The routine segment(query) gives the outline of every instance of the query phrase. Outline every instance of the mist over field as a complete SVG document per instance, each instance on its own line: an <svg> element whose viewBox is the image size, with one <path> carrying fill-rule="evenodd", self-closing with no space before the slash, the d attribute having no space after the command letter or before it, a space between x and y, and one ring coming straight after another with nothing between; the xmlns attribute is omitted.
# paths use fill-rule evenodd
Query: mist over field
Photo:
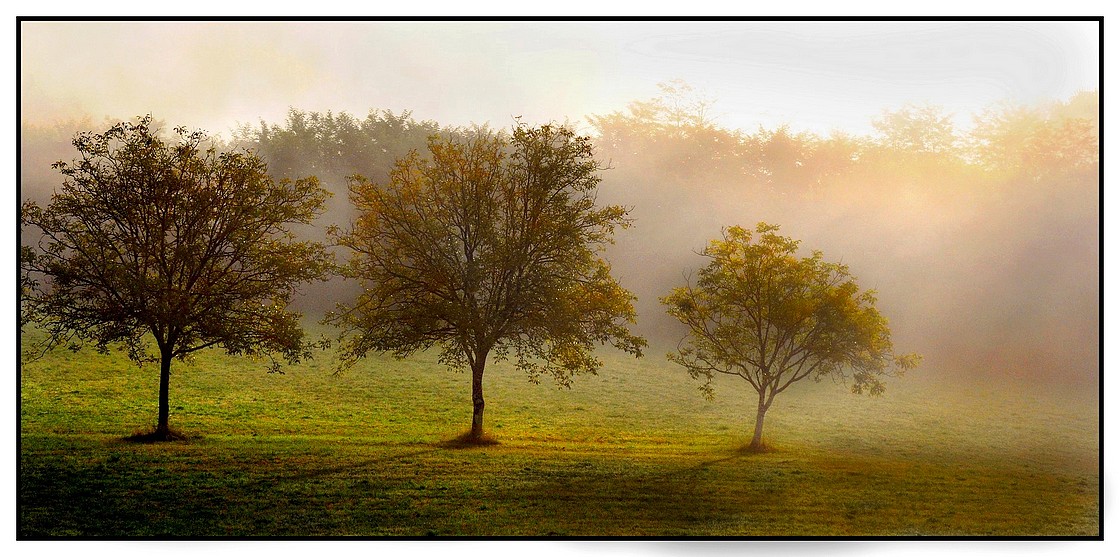
<svg viewBox="0 0 1120 557"><path fill-rule="evenodd" d="M831 261L843 261L864 288L875 289L898 348L925 355L924 373L996 383L1033 381L1096 388L1100 371L1100 261L1099 104L1094 26L1086 22L862 22L704 22L673 24L438 22L197 23L27 22L23 29L19 196L45 203L61 179L50 163L75 157L70 141L77 131L102 131L112 123L150 113L163 128L206 129L222 148L245 148L259 152L276 178L316 175L333 194L319 226L301 232L321 240L328 224L346 225L354 217L345 178L353 173L383 182L395 161L413 149L425 155L427 136L483 128L506 131L514 121L565 123L591 138L603 170L599 200L632 208L633 228L619 231L605 255L622 285L637 295L638 332L653 341L656 359L685 334L657 300L705 263L698 253L727 226L769 222ZM354 297L358 287L337 281L304 287L294 304L313 318ZM113 70L86 74L94 56ZM158 36L160 49L136 49L136 44Z"/></svg>
<svg viewBox="0 0 1120 557"><path fill-rule="evenodd" d="M725 226L763 221L782 225L782 232L802 241L802 250L820 249L828 259L848 264L863 286L878 290L881 308L891 324L897 346L925 354L926 369L995 382L1033 380L1094 386L1099 376L1100 322L1100 189L1097 160L1097 94L1089 93L1036 109L1058 127L1084 125L1083 135L1062 136L1078 145L1031 147L1036 152L998 153L998 142L1025 145L1037 140L1040 130L1014 130L1016 111L996 108L978 116L978 126L967 132L948 125L932 132L941 113L911 106L889 114L911 120L904 124L880 117L878 131L868 136L797 134L786 129L749 131L703 130L710 152L683 138L626 152L629 146L605 147L615 169L604 174L604 200L634 205L635 227L622 233L610 256L623 281L637 291L644 329L654 338L675 341L679 335L656 302L657 295L682 282L685 273L704 264L696 253ZM989 137L994 123L1006 128ZM739 143L741 152L723 147Z"/></svg>
<svg viewBox="0 0 1120 557"><path fill-rule="evenodd" d="M637 100L608 114L591 115L593 144L603 165L600 202L632 207L633 227L618 232L606 255L622 285L635 293L639 317L636 329L656 344L651 357L658 357L686 333L664 311L658 299L705 263L698 253L727 226L769 222L802 243L803 252L821 249L828 260L845 262L864 287L878 290L882 313L890 320L896 345L925 355L927 372L991 382L1036 380L1094 388L1099 378L1100 322L1100 191L1097 156L1098 96L1094 91L1031 107L998 107L977 116L986 129L956 130L936 107L907 105L876 119L881 129L863 136L835 133L824 137L787 128L734 131L704 120L704 111L719 107L682 82L666 83L658 97ZM452 127L376 109L364 116L293 110L285 120L237 128L231 145L260 151L275 177L317 176L333 194L321 223L345 225L352 217L345 176L356 173L383 181L396 158L415 148L424 154L426 137ZM23 124L21 160L21 197L45 202L60 180L49 164L74 157L69 141L76 130L97 130L107 125L91 118L44 127ZM355 295L355 287L336 280L327 285L308 285L296 305L315 317ZM305 231L310 237L323 238L322 229ZM902 118L891 130L886 115Z"/></svg>

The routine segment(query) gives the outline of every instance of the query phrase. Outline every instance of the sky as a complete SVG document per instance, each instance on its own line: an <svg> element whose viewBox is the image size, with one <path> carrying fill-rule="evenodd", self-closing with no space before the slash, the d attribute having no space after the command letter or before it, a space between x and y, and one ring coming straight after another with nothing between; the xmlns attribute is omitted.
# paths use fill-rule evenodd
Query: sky
<svg viewBox="0 0 1120 557"><path fill-rule="evenodd" d="M875 116L911 103L940 105L966 126L973 115L998 102L1034 103L1049 99L1064 99L1081 90L1099 88L1099 36L1096 22L743 21L671 22L609 21L500 22L491 21L157 22L24 22L20 25L20 107L22 119L40 125L82 117L124 119L147 113L168 123L225 135L239 123L280 122L290 107L313 111L343 111L362 117L371 109L410 110L417 119L430 119L446 125L484 124L506 128L519 116L531 123L570 120L586 132L585 116L624 110L629 102L656 97L659 83L680 79L713 103L717 123L748 131L788 124L794 129L826 134L835 129L864 134Z"/></svg>

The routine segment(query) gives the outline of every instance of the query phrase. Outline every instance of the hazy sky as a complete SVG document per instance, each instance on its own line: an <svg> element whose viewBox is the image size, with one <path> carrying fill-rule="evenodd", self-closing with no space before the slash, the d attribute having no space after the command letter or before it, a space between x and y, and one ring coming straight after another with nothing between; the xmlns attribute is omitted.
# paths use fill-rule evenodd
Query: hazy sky
<svg viewBox="0 0 1120 557"><path fill-rule="evenodd" d="M318 111L344 111L363 117L369 109L412 110L414 117L452 125L487 122L505 128L518 115L533 123L607 113L658 95L657 83L681 78L715 103L715 114L724 126L747 129L789 123L796 129L825 133L834 128L863 133L874 116L907 103L934 103L965 119L990 104L1005 100L1024 102L1066 98L1079 90L1098 88L1099 44L1096 22L423 22L257 22L23 22L21 26L21 106L23 119L43 123L79 116L123 118L149 113L166 122L226 135L237 122L281 121L289 107Z"/></svg>

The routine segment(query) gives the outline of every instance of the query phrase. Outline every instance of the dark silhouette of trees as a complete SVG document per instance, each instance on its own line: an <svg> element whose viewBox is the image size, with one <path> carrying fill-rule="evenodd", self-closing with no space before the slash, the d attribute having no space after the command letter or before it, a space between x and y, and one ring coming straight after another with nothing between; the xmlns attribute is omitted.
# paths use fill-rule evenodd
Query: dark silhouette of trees
<svg viewBox="0 0 1120 557"><path fill-rule="evenodd" d="M365 118L358 118L345 112L319 112L290 109L284 122L275 125L261 121L258 126L243 125L234 133L234 145L251 149L265 161L274 176L316 175L327 189L339 196L338 212L343 216L349 213L345 197L347 177L357 174L379 181L385 180L397 160L413 150L423 149L429 137L442 129L437 123L430 121L416 121L408 111L397 114L387 110L371 110Z"/></svg>
<svg viewBox="0 0 1120 557"><path fill-rule="evenodd" d="M810 377L850 378L852 392L876 395L883 393L882 375L914 368L921 359L916 355L894 356L887 322L876 309L874 292L861 291L845 265L824 262L822 252L814 251L810 257L796 258L797 241L777 234L778 227L759 222L754 232L736 226L726 229L722 240L713 240L702 254L711 261L699 271L696 283L676 288L662 300L670 314L688 327L689 333L669 359L683 366L692 377L705 379L701 390L711 398L714 373L733 375L744 379L758 394L756 418L750 450L761 450L764 415L776 397L797 382Z"/></svg>
<svg viewBox="0 0 1120 557"><path fill-rule="evenodd" d="M103 133L81 132L72 141L81 156L72 162L54 164L65 180L46 208L29 201L21 207L21 226L42 235L21 250L21 318L33 319L47 334L42 350L63 344L91 343L103 352L113 345L122 346L137 364L159 360L160 380L158 420L153 437L166 440L175 436L169 427L169 382L172 362L208 347L220 346L232 354L270 357L273 369L278 369L277 355L292 363L310 355L297 314L286 309L295 285L322 278L331 263L321 243L295 241L288 227L312 222L328 195L314 177L291 181L270 179L264 162L249 152L221 152L204 146L203 134L177 129L174 143L161 139L148 116L135 123L119 123ZM150 355L150 339L154 340L159 356Z"/></svg>
<svg viewBox="0 0 1120 557"><path fill-rule="evenodd" d="M629 333L626 325L634 322L633 296L616 282L607 263L598 255L619 227L628 226L627 210L620 206L597 206L595 196L601 168L592 155L591 142L563 127L548 125L535 128L519 125L509 137L481 131L467 138L432 137L427 160L415 152L400 160L384 185L356 176L351 183L351 198L360 215L349 229L331 232L338 243L354 252L346 274L363 282L363 292L352 305L342 308L328 320L344 328L341 351L344 362L351 363L371 352L391 352L399 358L439 344L443 363L455 369L471 369L473 410L470 439L479 440L483 433L483 376L488 359L512 357L534 382L548 374L565 387L577 373L594 373L602 364L594 355L595 346L606 342L639 357L646 341Z"/></svg>
<svg viewBox="0 0 1120 557"><path fill-rule="evenodd" d="M386 110L372 110L364 117L357 117L344 112L321 112L300 110L292 108L281 123L260 122L257 126L243 125L235 131L232 145L252 151L260 156L275 179L285 176L317 176L323 188L334 194L325 201L323 215L310 226L298 226L293 229L298 238L323 242L327 240L326 231L330 225L345 225L355 217L355 209L348 199L347 178L354 175L362 175L376 182L385 182L396 161L412 151L424 149L429 136L446 130L433 121L416 121L408 111L397 113ZM354 298L359 292L354 285L337 276L325 282L309 285L292 304L307 313L321 316L332 309L337 301Z"/></svg>

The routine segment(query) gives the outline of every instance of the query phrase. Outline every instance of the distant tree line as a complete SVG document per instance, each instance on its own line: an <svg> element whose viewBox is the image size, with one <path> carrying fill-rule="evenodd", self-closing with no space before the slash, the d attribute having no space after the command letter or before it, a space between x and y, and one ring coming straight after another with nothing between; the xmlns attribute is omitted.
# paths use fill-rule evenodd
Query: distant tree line
<svg viewBox="0 0 1120 557"><path fill-rule="evenodd" d="M705 187L704 178L711 178L759 191L810 194L814 190L835 185L839 176L865 173L869 167L913 167L914 162L934 166L963 165L977 171L998 171L1010 176L1036 178L1091 169L1099 159L1099 92L1081 92L1067 101L1032 107L1003 104L974 117L974 127L965 134L956 129L951 115L932 105L910 105L884 113L872 122L875 134L861 137L838 131L824 137L808 132L795 132L787 126L750 132L720 127L711 116L716 102L699 98L686 83L675 82L661 85L662 96L629 104L626 110L588 117L598 137L598 153L618 168L637 169L654 178L649 185L667 182L663 176L690 183L692 190ZM887 173L881 179L888 182L893 178Z"/></svg>
<svg viewBox="0 0 1120 557"><path fill-rule="evenodd" d="M863 136L839 131L824 136L787 127L751 130L728 129L716 123L717 104L678 82L663 85L660 96L630 104L626 109L590 117L599 157L611 166L600 189L603 200L634 205L635 227L606 252L623 280L636 292L640 330L653 341L674 342L681 332L654 300L679 282L682 270L703 264L694 253L732 219L775 222L810 243L840 254L883 291L881 300L905 326L897 331L904 338L921 338L931 345L928 362L969 373L980 367L1011 369L1031 378L1079 377L1093 380L1099 347L1099 93L1092 91L1037 106L1001 104L973 116L972 126L962 130L952 115L933 105L906 106L884 112Z"/></svg>

